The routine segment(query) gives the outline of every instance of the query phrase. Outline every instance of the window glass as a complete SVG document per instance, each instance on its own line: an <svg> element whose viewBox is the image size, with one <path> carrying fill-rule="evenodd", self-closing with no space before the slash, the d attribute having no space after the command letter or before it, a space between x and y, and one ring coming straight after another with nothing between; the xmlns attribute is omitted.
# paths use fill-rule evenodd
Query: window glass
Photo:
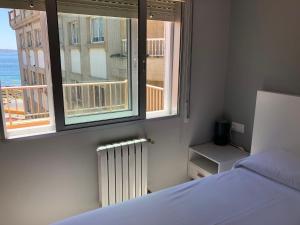
<svg viewBox="0 0 300 225"><path fill-rule="evenodd" d="M97 17L95 18L91 18L91 42L94 43L104 42L104 18L102 17Z"/></svg>
<svg viewBox="0 0 300 225"><path fill-rule="evenodd" d="M107 12L105 16L99 15L90 15L88 6L86 9L87 13L82 15L82 9L79 13L70 8L64 6L62 13L59 6L58 23L60 40L65 40L69 35L71 38L71 44L64 42L60 50L63 84L64 110L65 124L68 125L128 117L139 115L138 106L138 22L137 17L119 15L119 11L112 11L110 16ZM70 29L67 29L69 23Z"/></svg>
<svg viewBox="0 0 300 225"><path fill-rule="evenodd" d="M41 37L41 31L47 36L46 13L42 11L21 9L7 9L1 8L0 11L1 24L0 29L2 35L0 35L0 72L2 112L6 137L11 138L36 134L51 132L55 130L52 101L51 76L50 67L44 67L49 64L49 53L47 40ZM33 47L33 33L35 39ZM38 45L41 48L34 48ZM38 64L35 63L38 59ZM42 43L44 44L42 49Z"/></svg>
<svg viewBox="0 0 300 225"><path fill-rule="evenodd" d="M79 44L79 26L78 21L74 21L70 23L71 37L71 43L72 45L76 45Z"/></svg>
<svg viewBox="0 0 300 225"><path fill-rule="evenodd" d="M41 31L37 29L34 31L35 35L35 45L36 47L40 47L42 43L41 40Z"/></svg>
<svg viewBox="0 0 300 225"><path fill-rule="evenodd" d="M178 88L178 78L179 68L178 63L179 59L180 39L180 35L179 28L175 28L180 24L178 22L176 26L174 21L152 20L147 20L147 88L146 86L147 94L147 117L150 118L177 114Z"/></svg>
<svg viewBox="0 0 300 225"><path fill-rule="evenodd" d="M32 47L32 31L28 31L27 34L27 47Z"/></svg>

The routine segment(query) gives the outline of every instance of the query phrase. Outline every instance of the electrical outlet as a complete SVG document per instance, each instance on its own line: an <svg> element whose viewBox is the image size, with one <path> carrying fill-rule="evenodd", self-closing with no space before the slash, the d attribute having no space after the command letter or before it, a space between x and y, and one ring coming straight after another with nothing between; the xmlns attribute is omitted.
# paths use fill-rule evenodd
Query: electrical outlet
<svg viewBox="0 0 300 225"><path fill-rule="evenodd" d="M231 128L232 130L233 131L244 134L245 130L245 126L246 125L235 122L232 122Z"/></svg>

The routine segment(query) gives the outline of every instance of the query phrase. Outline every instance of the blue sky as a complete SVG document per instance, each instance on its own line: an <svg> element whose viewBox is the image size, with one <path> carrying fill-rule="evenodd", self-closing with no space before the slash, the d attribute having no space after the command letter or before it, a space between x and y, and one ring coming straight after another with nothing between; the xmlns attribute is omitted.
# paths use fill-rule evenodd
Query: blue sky
<svg viewBox="0 0 300 225"><path fill-rule="evenodd" d="M0 9L0 49L17 49L15 31L10 28L9 23L8 13L9 9Z"/></svg>

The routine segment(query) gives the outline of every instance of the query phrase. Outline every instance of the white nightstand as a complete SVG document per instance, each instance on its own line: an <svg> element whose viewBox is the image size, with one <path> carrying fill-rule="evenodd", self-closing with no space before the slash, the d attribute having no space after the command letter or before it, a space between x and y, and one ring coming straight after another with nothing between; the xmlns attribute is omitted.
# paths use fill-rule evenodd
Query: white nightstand
<svg viewBox="0 0 300 225"><path fill-rule="evenodd" d="M234 163L239 160L248 156L249 154L237 148L230 145L223 146L219 146L212 143L200 144L202 145L193 146L189 148L188 174L189 177L196 179L202 178L207 176L225 171L231 169Z"/></svg>

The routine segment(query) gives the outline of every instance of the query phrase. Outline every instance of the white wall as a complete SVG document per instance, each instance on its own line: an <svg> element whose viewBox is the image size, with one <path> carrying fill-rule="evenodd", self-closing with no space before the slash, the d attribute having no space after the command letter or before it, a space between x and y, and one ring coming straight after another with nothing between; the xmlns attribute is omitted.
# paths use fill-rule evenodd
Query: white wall
<svg viewBox="0 0 300 225"><path fill-rule="evenodd" d="M41 138L35 140L0 142L0 197L1 201L0 208L1 224L10 225L45 225L69 216L93 209L97 207L98 194L97 177L97 157L95 149L101 143L139 136L146 136L154 140L155 144L150 146L149 153L149 188L154 191L180 183L187 180L187 149L190 144L202 143L211 140L213 133L214 120L223 114L224 81L226 72L229 15L230 9L230 0L196 0L194 8L194 20L192 68L191 105L191 117L189 123L184 123L182 117L114 125L107 127L92 128L72 133L57 135L53 137Z"/></svg>
<svg viewBox="0 0 300 225"><path fill-rule="evenodd" d="M91 76L99 78L106 79L107 77L107 69L106 54L105 49L99 48L94 48L96 49L91 48L89 52L90 58L90 62Z"/></svg>
<svg viewBox="0 0 300 225"><path fill-rule="evenodd" d="M250 151L251 147L253 125L256 101L257 90L263 90L291 94L296 95L300 95L300 32L299 25L300 15L299 11L300 5L300 1L290 0L232 0L231 29L229 59L229 68L226 87L225 97L225 114L227 118L245 125L245 134L233 133L233 139L235 143L244 147Z"/></svg>

